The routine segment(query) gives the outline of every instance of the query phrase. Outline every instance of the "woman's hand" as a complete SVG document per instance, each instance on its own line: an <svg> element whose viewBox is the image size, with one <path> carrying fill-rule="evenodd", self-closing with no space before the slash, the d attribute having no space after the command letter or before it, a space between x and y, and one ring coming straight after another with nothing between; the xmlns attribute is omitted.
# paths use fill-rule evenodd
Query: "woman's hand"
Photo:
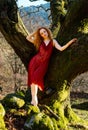
<svg viewBox="0 0 88 130"><path fill-rule="evenodd" d="M77 42L77 38L73 38L70 42L71 42L72 45L74 43Z"/></svg>

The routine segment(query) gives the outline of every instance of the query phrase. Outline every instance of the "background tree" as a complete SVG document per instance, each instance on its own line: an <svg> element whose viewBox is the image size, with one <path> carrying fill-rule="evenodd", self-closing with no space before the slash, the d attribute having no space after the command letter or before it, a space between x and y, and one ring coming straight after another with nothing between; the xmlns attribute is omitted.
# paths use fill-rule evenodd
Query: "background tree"
<svg viewBox="0 0 88 130"><path fill-rule="evenodd" d="M50 2L50 6L51 12L52 22L51 29L53 33L54 37L56 36L60 28L61 23L64 21L66 13L67 13L68 5L70 2L70 0L46 0L44 1ZM33 2L34 0L31 1L32 0L29 0L29 1Z"/></svg>
<svg viewBox="0 0 88 130"><path fill-rule="evenodd" d="M75 114L71 108L70 101L70 91L71 87L70 85L72 80L79 74L87 71L88 69L88 18L88 1L84 0L76 0L71 4L64 20L59 29L58 33L54 34L56 35L56 39L63 45L73 37L77 37L78 38L78 42L70 47L62 53L55 50L54 51L50 62L50 66L47 73L45 80L45 86L48 86L53 88L57 91L49 98L50 97L42 98L41 93L39 95L39 99L43 98L40 101L41 104L45 104L48 105L43 107L47 109L48 110L47 115L51 117L51 120L49 117L45 116L46 117L46 121L48 120L52 122L52 128L58 129L59 128L63 129L68 127L67 126L68 122L72 123L74 125L75 123L79 125L80 122L84 124L85 127L86 124ZM14 0L0 0L0 11L0 29L3 34L8 42L14 49L18 56L20 57L26 68L30 59L34 54L35 50L34 45L28 42L27 42L26 38L25 38L28 33L23 24L18 13L17 12L17 8L16 1ZM37 125L37 121L36 124L41 130L42 126L40 125L41 121ZM51 7L51 12L54 10L55 4L54 2L53 10ZM47 107L48 106L52 107L51 108L51 109ZM52 4L53 6L53 1L51 0ZM48 126L44 128L48 129ZM33 119L32 115L30 118ZM54 14L54 12L52 18L53 18Z"/></svg>

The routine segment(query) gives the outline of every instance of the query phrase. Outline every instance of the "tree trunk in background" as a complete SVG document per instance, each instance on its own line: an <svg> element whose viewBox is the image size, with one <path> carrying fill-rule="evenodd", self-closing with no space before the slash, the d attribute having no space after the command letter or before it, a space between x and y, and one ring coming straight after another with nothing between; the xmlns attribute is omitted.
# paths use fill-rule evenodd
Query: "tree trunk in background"
<svg viewBox="0 0 88 130"><path fill-rule="evenodd" d="M4 36L5 38L12 47L16 53L20 58L27 69L27 67L28 63L32 55L34 55L35 49L33 45L34 44L29 43L26 39L26 37L28 34L28 32L23 23L19 15L17 5L15 1L15 0L10 1L8 0L2 0L1 4L0 5L0 30Z"/></svg>
<svg viewBox="0 0 88 130"><path fill-rule="evenodd" d="M60 52L55 49L54 49L51 60L50 62L48 71L45 78L45 86L50 87L55 89L57 91L49 98L50 97L46 98L43 99L40 93L40 99L42 98L42 102L41 99L40 102L41 104L45 104L52 107L53 112L59 117L57 118L61 120L56 120L57 124L57 128L60 127L63 129L67 127L66 126L68 122L73 123L73 122L77 123L81 121L72 110L70 104L70 91L71 87L70 84L73 79L80 73L88 71L88 1L86 0L79 0L75 1L74 2L70 7L64 22L59 31L57 37L57 41L63 44L64 44L71 39L75 37L79 38L78 39L78 42L73 45L71 45L68 49L63 52ZM5 0L2 1L1 12L0 25L0 29L2 33L5 37L9 44L10 44L17 54L21 59L25 66L27 67L28 63L29 60L34 53L34 46L30 43L27 42L26 38L25 38L28 33L23 24L20 18L17 14L17 8L15 3L15 8L12 9L12 10L8 11L9 8L8 9L6 8L6 14L4 9L4 11L5 17L3 14L3 7ZM12 3L8 3L9 0L7 0L7 2L6 7L8 7ZM15 15L14 13L13 9L15 9ZM16 17L11 17L14 16Z"/></svg>
<svg viewBox="0 0 88 130"><path fill-rule="evenodd" d="M70 95L69 95L71 87L70 84L73 79L78 75L84 72L88 71L88 1L84 0L79 0L81 1L75 1L71 4L65 19L63 23L60 28L60 29L56 38L59 43L61 43L61 45L63 45L71 39L75 37L79 38L78 39L78 42L72 45L68 49L63 52L59 52L55 50L54 50L52 58L50 63L50 67L47 74L46 78L46 82L47 86L54 87L57 89L57 92L51 97L49 102L53 102L54 106L56 105L56 110L57 108L59 115L60 113L61 119L65 119L64 116L65 113L67 118L68 116L69 121L76 121L80 119L74 115L73 112L70 106L69 99ZM63 120L64 124L66 123L66 120ZM60 104L58 105L57 105L59 101ZM61 116L61 112L63 113L62 116ZM66 100L67 98L68 100L68 101ZM60 106L61 105L61 108Z"/></svg>
<svg viewBox="0 0 88 130"><path fill-rule="evenodd" d="M62 22L64 21L66 13L67 13L67 7L68 3L67 0L51 0L50 3L51 12L52 20L52 24L51 29L53 33L54 37L56 36L60 28Z"/></svg>

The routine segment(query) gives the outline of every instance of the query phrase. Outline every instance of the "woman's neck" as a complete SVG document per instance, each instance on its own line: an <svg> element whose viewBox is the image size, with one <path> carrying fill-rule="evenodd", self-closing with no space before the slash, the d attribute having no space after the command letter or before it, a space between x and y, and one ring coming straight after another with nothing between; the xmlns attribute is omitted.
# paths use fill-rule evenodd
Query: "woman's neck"
<svg viewBox="0 0 88 130"><path fill-rule="evenodd" d="M47 37L47 38L44 39L44 41L49 41L51 39Z"/></svg>
<svg viewBox="0 0 88 130"><path fill-rule="evenodd" d="M49 44L50 40L51 39L47 38L43 40L45 41L44 42L46 46Z"/></svg>

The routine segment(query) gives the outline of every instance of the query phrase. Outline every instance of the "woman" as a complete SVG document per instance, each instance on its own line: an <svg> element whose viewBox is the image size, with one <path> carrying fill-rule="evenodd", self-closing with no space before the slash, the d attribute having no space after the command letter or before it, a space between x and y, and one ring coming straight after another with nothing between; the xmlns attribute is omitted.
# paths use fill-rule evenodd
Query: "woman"
<svg viewBox="0 0 88 130"><path fill-rule="evenodd" d="M62 51L64 50L73 43L77 41L77 39L75 38L70 41L65 45L64 46L60 46L56 40L52 38L52 34L51 34L50 30L44 27L42 27L37 30L37 31L32 34L27 36L27 40L33 43L35 46L38 52L31 60L29 64L28 71L28 86L31 86L31 93L32 99L31 104L35 106L39 105L38 104L38 100L37 97L38 87L42 92L44 89L44 77L46 73L48 66L51 54L52 54L53 48L54 46L57 50Z"/></svg>

